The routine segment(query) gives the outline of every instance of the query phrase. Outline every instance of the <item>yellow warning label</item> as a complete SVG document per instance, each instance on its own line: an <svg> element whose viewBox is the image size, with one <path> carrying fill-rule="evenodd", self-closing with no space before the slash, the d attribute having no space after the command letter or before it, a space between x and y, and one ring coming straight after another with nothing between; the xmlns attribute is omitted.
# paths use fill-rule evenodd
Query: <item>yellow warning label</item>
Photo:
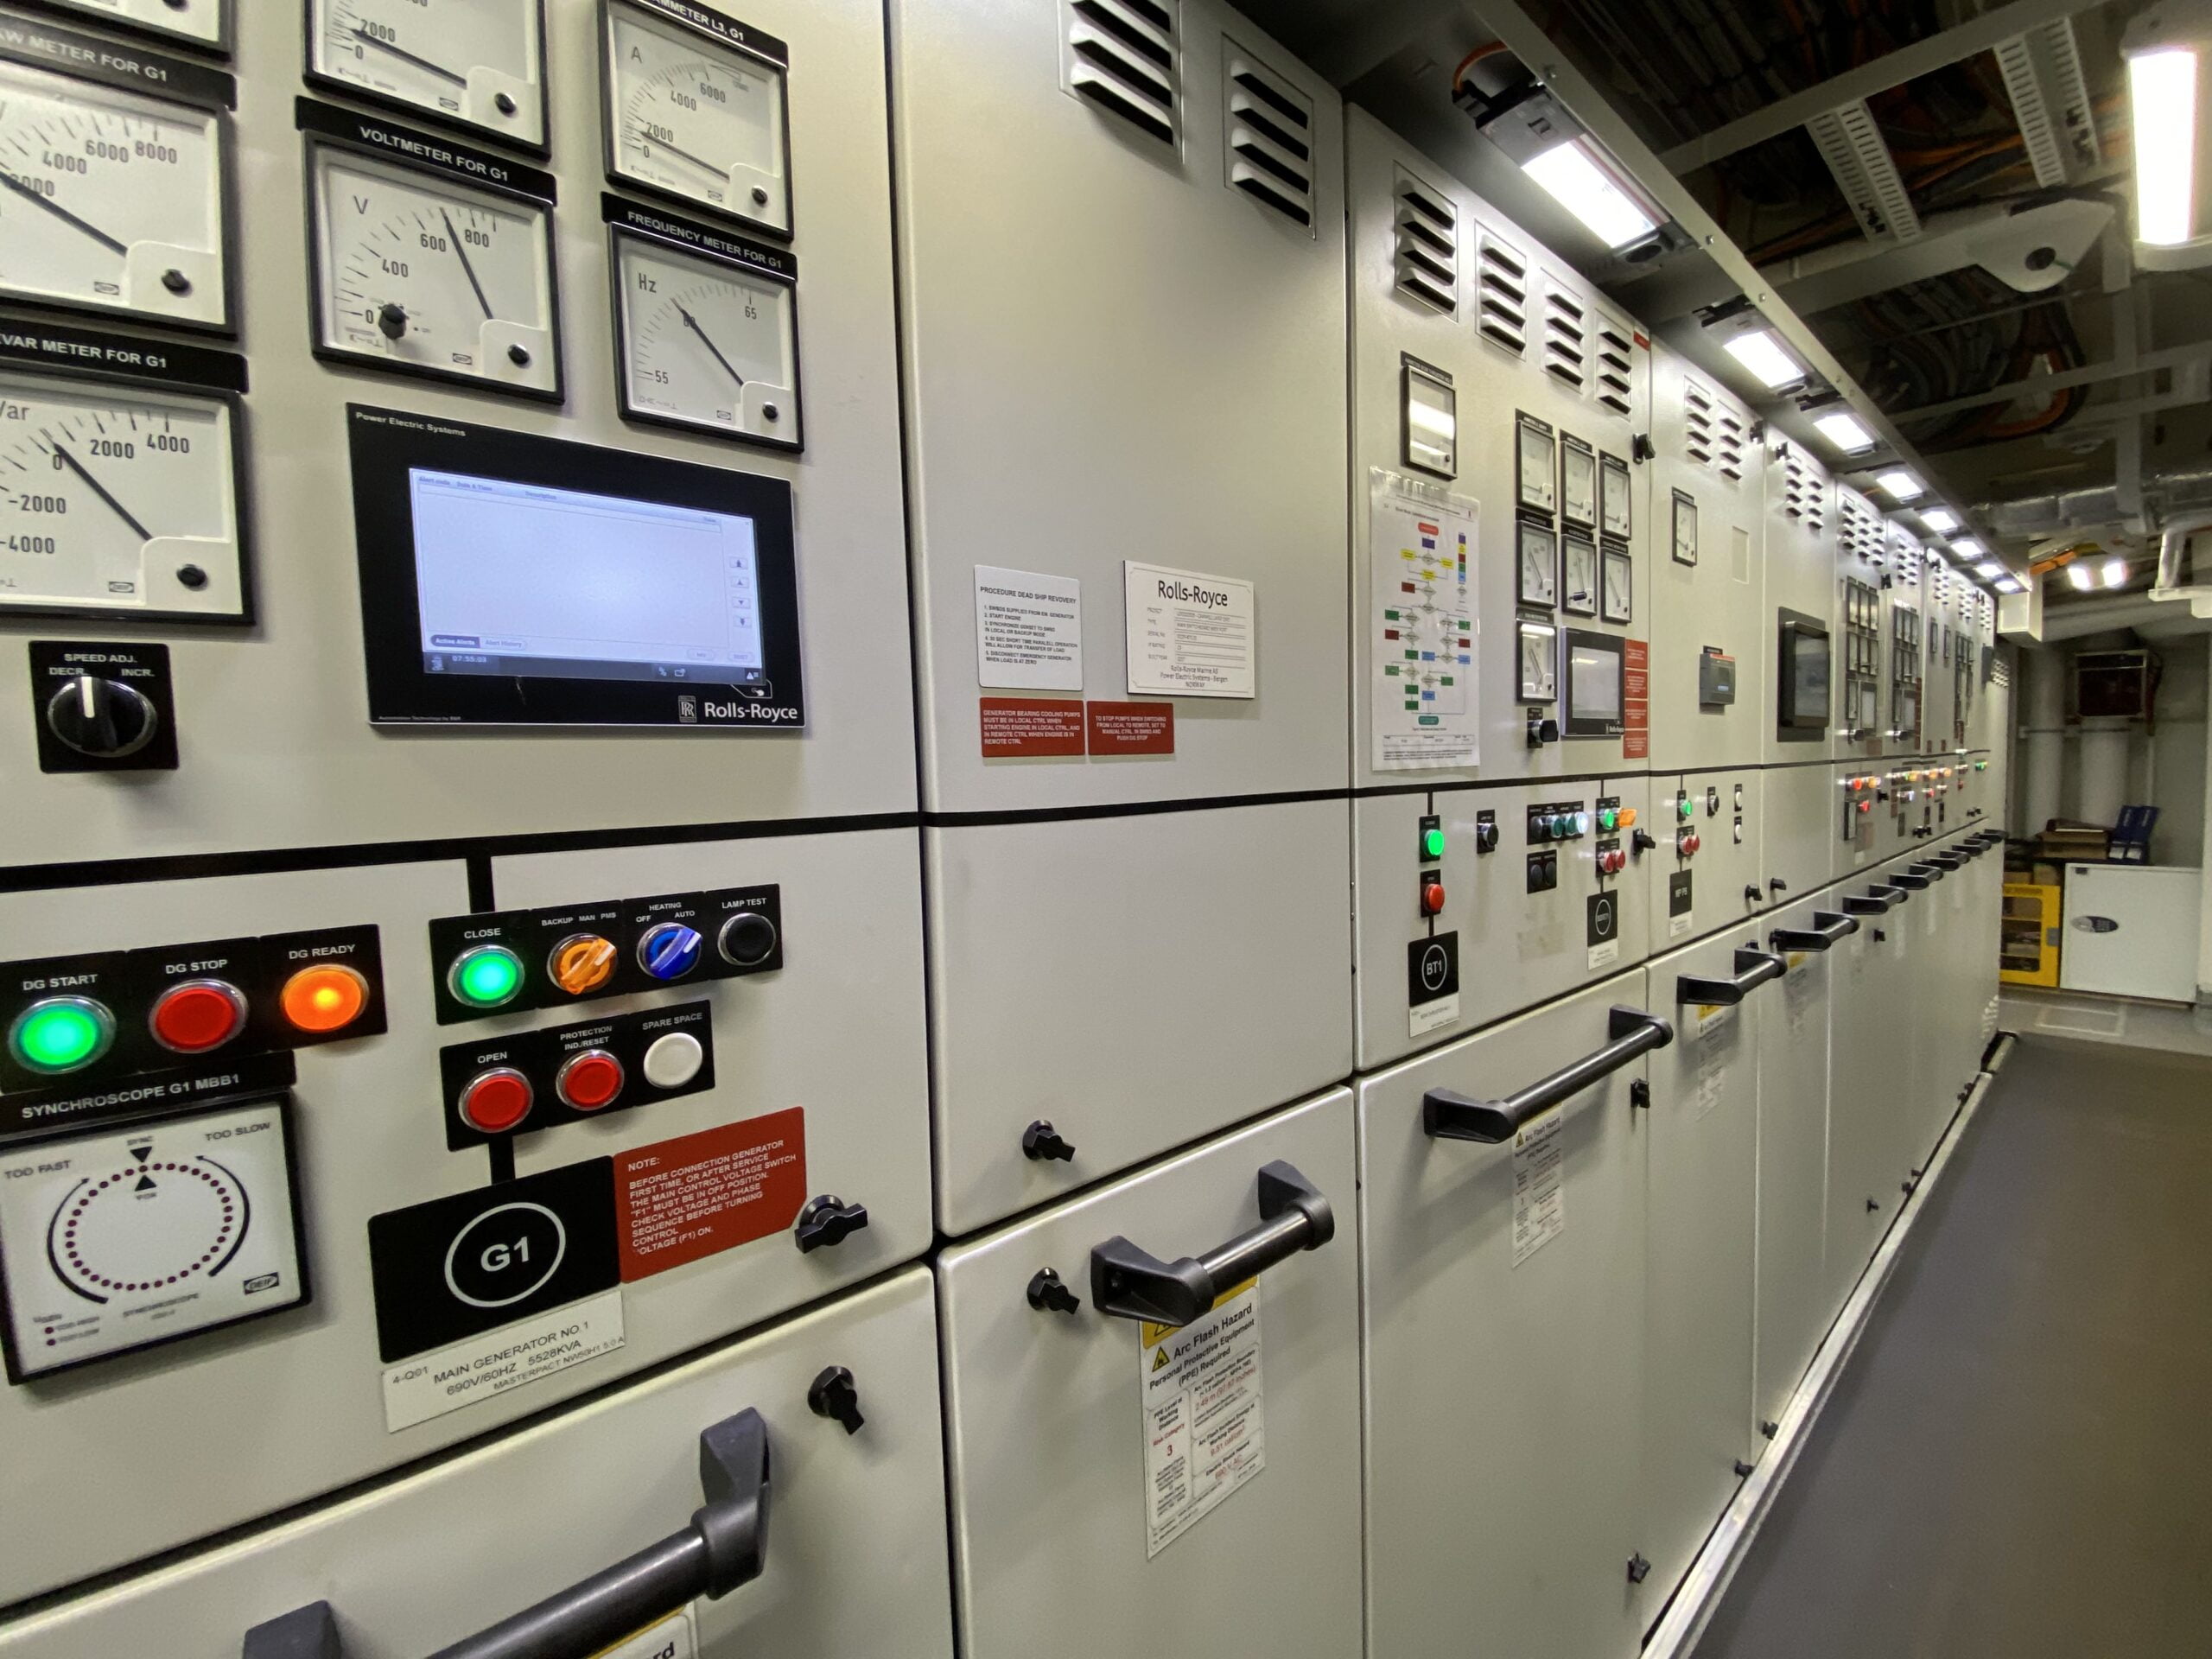
<svg viewBox="0 0 2212 1659"><path fill-rule="evenodd" d="M1164 1345L1155 1349L1151 1368L1154 1372L1163 1369L1171 1363L1169 1353Z"/></svg>

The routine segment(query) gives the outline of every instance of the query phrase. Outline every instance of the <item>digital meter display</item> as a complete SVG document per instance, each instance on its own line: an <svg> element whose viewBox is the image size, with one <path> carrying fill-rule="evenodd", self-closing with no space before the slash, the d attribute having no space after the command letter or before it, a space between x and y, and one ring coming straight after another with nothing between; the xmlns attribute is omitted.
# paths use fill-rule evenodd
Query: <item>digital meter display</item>
<svg viewBox="0 0 2212 1659"><path fill-rule="evenodd" d="M677 681L756 686L766 682L753 524L750 518L495 480L417 469L411 471L414 539L424 670L430 673Z"/></svg>
<svg viewBox="0 0 2212 1659"><path fill-rule="evenodd" d="M356 404L348 410L356 542L372 719L381 725L484 724L791 728L805 724L790 485L781 479Z"/></svg>

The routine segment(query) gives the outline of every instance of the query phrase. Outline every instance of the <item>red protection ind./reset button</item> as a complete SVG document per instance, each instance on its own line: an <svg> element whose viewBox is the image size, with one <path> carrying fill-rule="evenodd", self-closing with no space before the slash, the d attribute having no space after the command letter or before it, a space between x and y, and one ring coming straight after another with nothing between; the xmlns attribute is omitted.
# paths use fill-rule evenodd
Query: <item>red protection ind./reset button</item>
<svg viewBox="0 0 2212 1659"><path fill-rule="evenodd" d="M556 1090L564 1103L578 1111L593 1111L608 1105L620 1094L625 1080L624 1070L616 1058L602 1050L588 1050L569 1058L561 1067L556 1079Z"/></svg>

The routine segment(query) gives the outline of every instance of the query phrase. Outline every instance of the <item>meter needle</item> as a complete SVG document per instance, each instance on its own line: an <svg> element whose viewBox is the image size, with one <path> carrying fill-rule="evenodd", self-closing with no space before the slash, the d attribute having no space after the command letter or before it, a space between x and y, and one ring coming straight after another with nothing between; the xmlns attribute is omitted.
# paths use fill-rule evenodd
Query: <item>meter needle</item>
<svg viewBox="0 0 2212 1659"><path fill-rule="evenodd" d="M468 84L466 77L382 39L363 29L356 28L349 32L358 40L457 86L466 87Z"/></svg>
<svg viewBox="0 0 2212 1659"><path fill-rule="evenodd" d="M493 320L494 314L467 252L461 238L454 226L448 211L441 208L441 216L449 239L463 267L486 321Z"/></svg>
<svg viewBox="0 0 2212 1659"><path fill-rule="evenodd" d="M31 202L92 238L118 255L127 256L130 251L126 245L52 200L35 188L5 170L0 170L0 181Z"/></svg>
<svg viewBox="0 0 2212 1659"><path fill-rule="evenodd" d="M54 446L55 454L140 537L142 541L154 540L152 533L142 524L105 487L95 479L67 449L56 442Z"/></svg>
<svg viewBox="0 0 2212 1659"><path fill-rule="evenodd" d="M746 384L744 377L739 373L708 335L692 314L678 303L676 308L683 322L702 342L718 364L727 372L741 389Z"/></svg>
<svg viewBox="0 0 2212 1659"><path fill-rule="evenodd" d="M654 146L714 175L719 179L728 181L730 170L728 167L716 164L658 137L648 138L639 134L639 141L642 146L649 149Z"/></svg>

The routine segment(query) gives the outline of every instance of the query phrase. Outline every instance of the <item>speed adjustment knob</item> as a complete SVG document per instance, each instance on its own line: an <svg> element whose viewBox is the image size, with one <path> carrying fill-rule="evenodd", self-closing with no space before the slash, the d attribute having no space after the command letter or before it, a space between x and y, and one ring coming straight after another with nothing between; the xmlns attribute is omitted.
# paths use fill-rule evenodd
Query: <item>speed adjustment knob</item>
<svg viewBox="0 0 2212 1659"><path fill-rule="evenodd" d="M100 760L121 759L139 752L153 739L159 727L159 713L149 699L127 683L86 674L67 681L46 704L46 722L56 741L78 753Z"/></svg>

